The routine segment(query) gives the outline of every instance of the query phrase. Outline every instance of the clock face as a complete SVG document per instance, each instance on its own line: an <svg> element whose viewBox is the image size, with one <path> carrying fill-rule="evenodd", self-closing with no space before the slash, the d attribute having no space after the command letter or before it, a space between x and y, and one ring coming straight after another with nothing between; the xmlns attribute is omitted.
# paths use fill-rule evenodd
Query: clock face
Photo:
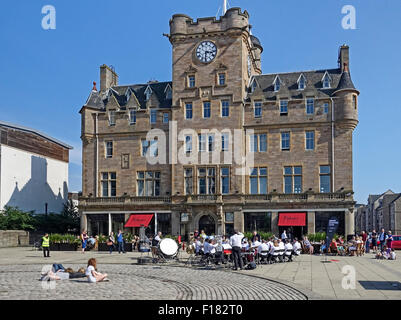
<svg viewBox="0 0 401 320"><path fill-rule="evenodd" d="M204 63L208 63L212 61L216 57L217 53L217 48L215 44L210 41L204 41L199 44L199 45L196 50L196 55L199 60Z"/></svg>

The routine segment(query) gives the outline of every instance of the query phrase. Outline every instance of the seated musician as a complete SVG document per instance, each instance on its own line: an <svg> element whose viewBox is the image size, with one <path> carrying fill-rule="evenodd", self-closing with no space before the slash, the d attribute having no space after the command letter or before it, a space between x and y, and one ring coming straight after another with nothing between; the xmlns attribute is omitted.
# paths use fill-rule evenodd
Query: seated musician
<svg viewBox="0 0 401 320"><path fill-rule="evenodd" d="M279 252L280 250L278 240L274 240L270 250L270 261L275 261L278 256L279 256Z"/></svg>
<svg viewBox="0 0 401 320"><path fill-rule="evenodd" d="M249 249L249 244L247 238L244 238L242 242L242 249L243 253L244 251L248 251Z"/></svg>
<svg viewBox="0 0 401 320"><path fill-rule="evenodd" d="M202 244L199 237L198 236L195 240L195 253L196 255L200 255L202 252Z"/></svg>
<svg viewBox="0 0 401 320"><path fill-rule="evenodd" d="M285 255L288 259L288 261L292 261L293 247L293 246L290 241L290 239L286 239L286 242L284 246L285 248Z"/></svg>
<svg viewBox="0 0 401 320"><path fill-rule="evenodd" d="M211 244L212 240L208 239L204 242L203 246L204 252L204 257L201 259L207 259L211 257L215 252L215 247Z"/></svg>
<svg viewBox="0 0 401 320"><path fill-rule="evenodd" d="M300 243L296 237L294 240L293 249L293 251L295 255L300 255L300 254L302 251L302 247Z"/></svg>
<svg viewBox="0 0 401 320"><path fill-rule="evenodd" d="M258 250L258 254L261 262L263 263L268 261L269 257L270 246L266 240L262 240L262 243L259 245Z"/></svg>
<svg viewBox="0 0 401 320"><path fill-rule="evenodd" d="M222 241L220 240L214 242L215 252L216 265L219 265L220 263L224 263L223 254L223 248Z"/></svg>

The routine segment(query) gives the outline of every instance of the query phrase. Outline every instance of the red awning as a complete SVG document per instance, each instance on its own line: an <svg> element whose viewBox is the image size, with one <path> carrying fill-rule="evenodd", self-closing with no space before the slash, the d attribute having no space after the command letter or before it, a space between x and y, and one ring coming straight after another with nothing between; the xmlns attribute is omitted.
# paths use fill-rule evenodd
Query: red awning
<svg viewBox="0 0 401 320"><path fill-rule="evenodd" d="M142 226L147 227L151 221L153 217L153 214L132 214L125 225L125 227L140 227Z"/></svg>
<svg viewBox="0 0 401 320"><path fill-rule="evenodd" d="M279 217L278 226L305 226L306 224L306 214L307 213L304 212L300 213L279 213Z"/></svg>

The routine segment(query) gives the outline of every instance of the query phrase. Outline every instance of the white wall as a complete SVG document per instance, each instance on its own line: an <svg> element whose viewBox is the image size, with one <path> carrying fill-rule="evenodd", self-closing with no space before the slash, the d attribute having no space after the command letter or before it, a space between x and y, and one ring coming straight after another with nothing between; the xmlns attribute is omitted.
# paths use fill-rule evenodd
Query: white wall
<svg viewBox="0 0 401 320"><path fill-rule="evenodd" d="M3 209L5 205L16 206L23 210L30 211L34 210L38 213L45 213L45 203L48 203L48 212L54 212L59 213L63 208L63 203L67 200L68 190L68 163L41 156L0 144L0 208Z"/></svg>

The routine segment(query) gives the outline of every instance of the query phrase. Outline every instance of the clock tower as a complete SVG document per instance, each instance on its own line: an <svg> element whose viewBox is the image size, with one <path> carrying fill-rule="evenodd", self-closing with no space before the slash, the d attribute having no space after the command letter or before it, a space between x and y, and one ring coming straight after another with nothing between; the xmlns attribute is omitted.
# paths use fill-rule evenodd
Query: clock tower
<svg viewBox="0 0 401 320"><path fill-rule="evenodd" d="M200 18L195 21L187 15L181 14L174 15L170 21L170 30L169 39L172 45L172 80L173 84L172 105L172 120L176 121L178 134L186 129L193 129L196 133L191 143L195 153L201 147L198 137L202 130L224 129L229 130L232 138L235 130L243 130L243 116L244 100L246 96L250 78L254 75L261 74L261 64L260 60L262 49L259 40L250 34L249 13L238 8L230 8L219 20L214 17ZM172 195L181 194L186 194L182 178L185 174L185 166L178 161L177 165L172 165ZM234 159L229 166L231 172L230 189L234 192L244 192L244 182L243 177L234 175L236 165ZM223 165L223 152L219 162L210 160L209 164L214 166L217 173ZM200 152L196 164L191 168L194 176L199 173L198 164L204 164L200 159L202 152ZM194 183L193 190L196 195L202 193L201 187ZM178 136L177 152L185 143ZM219 181L216 181L216 193L219 194ZM213 143L220 147L221 141L217 139ZM207 135L206 150L210 142ZM226 109L222 112L223 104Z"/></svg>

